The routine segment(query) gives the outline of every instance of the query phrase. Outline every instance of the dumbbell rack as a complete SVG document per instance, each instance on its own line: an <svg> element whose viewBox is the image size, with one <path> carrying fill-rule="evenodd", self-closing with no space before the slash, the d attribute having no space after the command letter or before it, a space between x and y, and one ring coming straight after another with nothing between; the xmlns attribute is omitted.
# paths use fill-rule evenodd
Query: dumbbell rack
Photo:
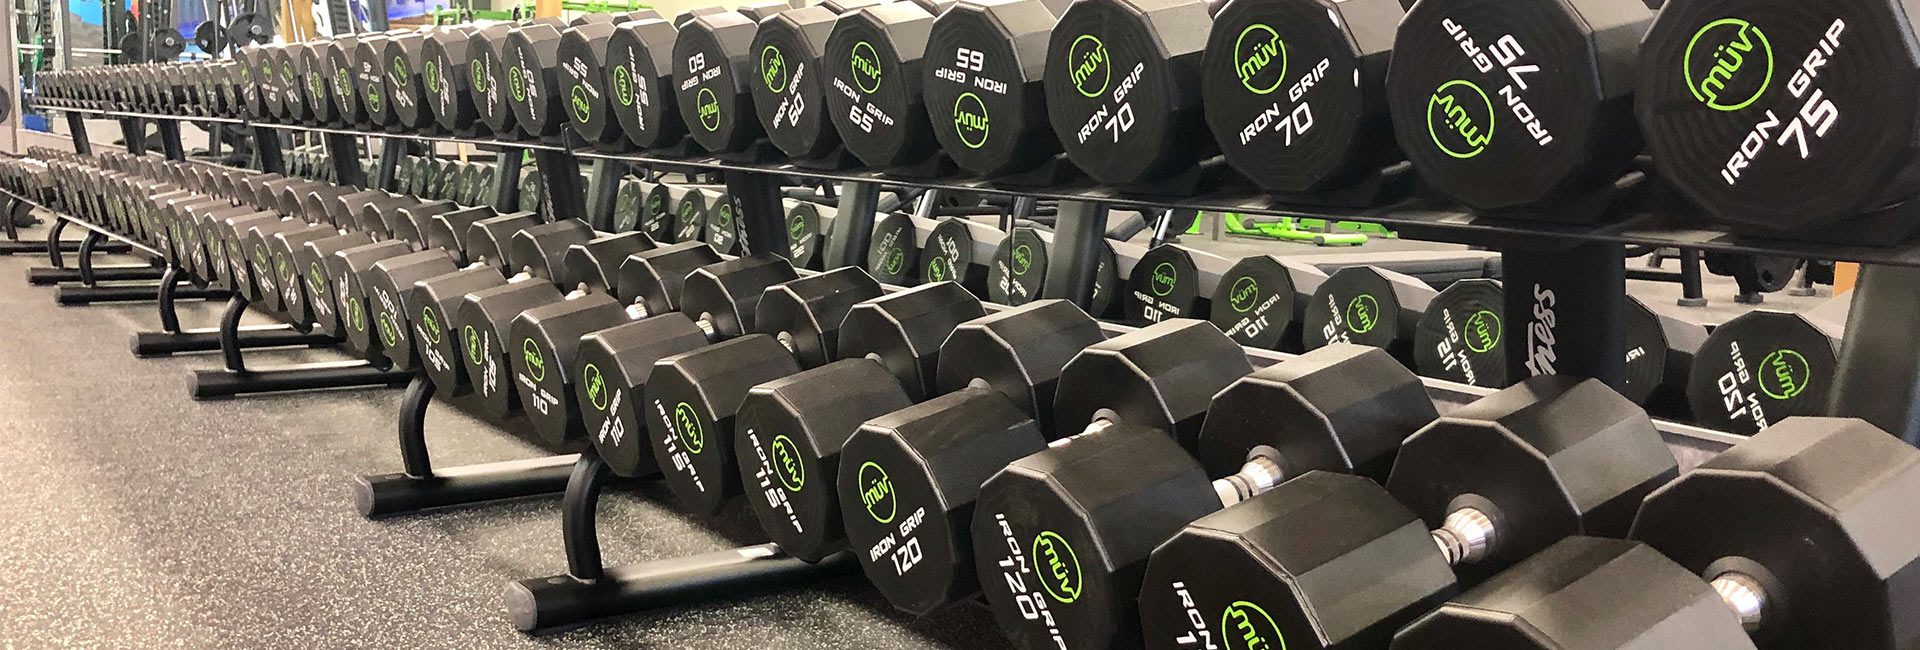
<svg viewBox="0 0 1920 650"><path fill-rule="evenodd" d="M522 152L531 151L543 167L549 218L582 218L598 224L609 214L612 192L591 192L591 199L581 199L577 159L595 161L594 183L618 176L620 164L656 169L720 170L740 206L750 250L777 250L781 227L777 178L795 176L847 183L841 210L843 217L862 211L860 193L871 193L881 184L1062 200L1061 232L1069 256L1061 263L1075 302L1086 306L1090 294L1093 246L1098 244L1107 205L1313 216L1385 223L1414 238L1488 245L1502 251L1509 284L1532 289L1509 293L1508 322L1524 325L1508 342L1509 360L1523 376L1551 372L1591 376L1618 385L1624 367L1619 326L1626 289L1621 247L1631 244L1869 262L1857 291L1832 412L1864 418L1915 440L1915 389L1889 400L1888 386L1920 387L1920 350L1903 331L1920 318L1920 300L1909 288L1920 285L1920 246L1884 247L1759 239L1690 224L1689 215L1658 212L1632 213L1601 227L1495 221L1455 210L1409 202L1343 213L1280 205L1263 196L1229 193L1174 199L1122 195L1091 185L1012 189L974 180L900 178L870 171L826 171L779 163L748 162L708 157L677 158L575 150L549 143L510 142L257 124L263 170L280 170L275 129L326 132L335 164L354 166L342 179L361 179L353 138L370 135L388 139L376 182L390 181L396 142L458 142L500 149L502 178L516 177ZM738 595L741 588L773 588L841 567L803 564L763 546L611 569L602 566L594 523L594 504L611 477L593 453L433 471L424 444L424 411L433 394L429 383L416 380L403 402L399 421L405 473L390 476L431 493L405 509L477 502L565 490L563 514L569 573L520 581L509 606L522 629L543 629L711 594ZM1657 425L1686 469L1717 453L1738 437L1661 421ZM858 218L836 219L828 266L857 263L865 244L852 244L862 227L871 232L871 208L863 225ZM1429 379L1427 385L1444 412L1490 391ZM512 204L518 183L496 183L496 206ZM120 119L181 120L174 116L69 111ZM1287 358L1280 353L1249 350L1258 367Z"/></svg>

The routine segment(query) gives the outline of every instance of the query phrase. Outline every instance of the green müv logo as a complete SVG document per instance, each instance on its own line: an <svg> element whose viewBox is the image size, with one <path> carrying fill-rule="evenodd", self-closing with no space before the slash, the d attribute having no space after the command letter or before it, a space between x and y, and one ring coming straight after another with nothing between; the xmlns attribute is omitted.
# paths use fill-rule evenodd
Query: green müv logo
<svg viewBox="0 0 1920 650"><path fill-rule="evenodd" d="M972 92L965 92L957 98L954 105L954 126L963 144L970 148L978 149L985 145L990 131L988 111L980 98Z"/></svg>
<svg viewBox="0 0 1920 650"><path fill-rule="evenodd" d="M879 89L883 74L876 51L871 44L865 41L860 41L853 46L850 57L850 65L854 79L861 90L866 93L874 93Z"/></svg>
<svg viewBox="0 0 1920 650"><path fill-rule="evenodd" d="M719 117L720 109L715 93L711 89L702 87L696 95L696 107L700 123L707 131L716 131L720 121Z"/></svg>
<svg viewBox="0 0 1920 650"><path fill-rule="evenodd" d="M591 404L597 412L604 410L608 404L608 395L603 374L595 364L588 364L583 368L582 384L584 385Z"/></svg>
<svg viewBox="0 0 1920 650"><path fill-rule="evenodd" d="M1491 311L1479 310L1465 320L1464 329L1465 344L1471 352L1482 354L1492 351L1498 344L1502 335L1502 327L1500 317Z"/></svg>
<svg viewBox="0 0 1920 650"><path fill-rule="evenodd" d="M1242 277L1233 284L1230 291L1230 306L1238 313L1245 313L1255 306L1259 295L1259 289L1257 281L1250 277Z"/></svg>
<svg viewBox="0 0 1920 650"><path fill-rule="evenodd" d="M760 60L762 80L770 92L777 93L784 92L787 86L789 72L784 60L784 56L780 49L772 45L768 45L762 49Z"/></svg>
<svg viewBox="0 0 1920 650"><path fill-rule="evenodd" d="M1348 328L1355 333L1364 334L1371 331L1377 324L1377 316L1379 308L1377 300L1369 294L1362 294L1350 300L1345 313Z"/></svg>
<svg viewBox="0 0 1920 650"><path fill-rule="evenodd" d="M1067 57L1070 78L1077 92L1088 98L1098 97L1105 92L1110 80L1111 61L1103 42L1097 37L1090 35L1081 35L1070 45Z"/></svg>
<svg viewBox="0 0 1920 650"><path fill-rule="evenodd" d="M1287 647L1283 636L1269 614L1256 604L1245 601L1236 601L1227 606L1222 613L1220 627L1220 637L1228 650L1283 650Z"/></svg>
<svg viewBox="0 0 1920 650"><path fill-rule="evenodd" d="M1282 86L1288 65L1288 56L1285 44L1273 28L1265 24L1256 23L1243 29L1235 43L1235 67L1238 78L1247 90L1257 95L1267 95Z"/></svg>
<svg viewBox="0 0 1920 650"><path fill-rule="evenodd" d="M673 415L678 435L684 448L690 453L697 454L701 452L704 447L704 434L700 419L688 403L680 402L674 408Z"/></svg>
<svg viewBox="0 0 1920 650"><path fill-rule="evenodd" d="M1756 373L1760 390L1768 396L1776 400L1786 400L1797 396L1804 391L1811 379L1811 368L1806 358L1795 350L1781 349L1773 352L1764 357Z"/></svg>
<svg viewBox="0 0 1920 650"><path fill-rule="evenodd" d="M635 99L632 72L626 66L616 66L612 76L612 82L615 98L623 106L632 106Z"/></svg>
<svg viewBox="0 0 1920 650"><path fill-rule="evenodd" d="M1151 289L1155 296L1165 297L1170 294L1178 282L1178 272L1170 262L1162 262L1153 269L1151 280Z"/></svg>
<svg viewBox="0 0 1920 650"><path fill-rule="evenodd" d="M1453 80L1440 85L1430 97L1428 108L1428 126L1433 142L1446 154L1457 159L1471 159L1484 151L1493 136L1495 123L1492 101L1478 85L1466 80Z"/></svg>
<svg viewBox="0 0 1920 650"><path fill-rule="evenodd" d="M1738 111L1753 104L1769 87L1776 67L1769 38L1756 26L1740 18L1721 18L1700 28L1690 40L1682 62L1684 78L1693 97L1711 109L1724 112Z"/></svg>
<svg viewBox="0 0 1920 650"><path fill-rule="evenodd" d="M874 462L868 461L862 464L857 473L857 485L861 487L861 500L868 514L876 521L883 524L890 523L896 515L897 507L894 490L887 472Z"/></svg>
<svg viewBox="0 0 1920 650"><path fill-rule="evenodd" d="M523 341L523 360L529 374L534 381L543 381L545 373L544 358L539 347L533 339L526 337Z"/></svg>
<svg viewBox="0 0 1920 650"><path fill-rule="evenodd" d="M1080 566L1073 548L1063 537L1052 531L1044 531L1035 537L1031 545L1031 553L1044 591L1057 602L1068 604L1075 602L1082 591L1084 585Z"/></svg>
<svg viewBox="0 0 1920 650"><path fill-rule="evenodd" d="M806 483L804 467L800 462L796 443L786 435L778 435L772 440L770 456L774 472L784 488L791 492L800 492Z"/></svg>
<svg viewBox="0 0 1920 650"><path fill-rule="evenodd" d="M570 92L571 105L575 120L579 122L586 122L590 119L591 113L590 98L584 86L575 85Z"/></svg>

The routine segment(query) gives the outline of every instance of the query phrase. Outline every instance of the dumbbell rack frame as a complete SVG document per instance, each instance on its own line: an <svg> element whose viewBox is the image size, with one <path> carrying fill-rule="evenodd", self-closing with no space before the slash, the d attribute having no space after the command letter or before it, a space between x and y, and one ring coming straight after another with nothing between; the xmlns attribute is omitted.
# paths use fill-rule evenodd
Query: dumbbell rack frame
<svg viewBox="0 0 1920 650"><path fill-rule="evenodd" d="M542 143L507 142L257 124L256 133L281 129L348 133L427 142L461 142L499 148L503 170L532 149L544 172L550 216L600 222L612 192L593 192L591 202L580 199L576 158L595 160L596 181L612 161L656 171L694 168L720 172L736 201L751 250L771 250L780 231L778 178L796 176L846 183L826 258L828 267L860 263L872 217L872 200L879 184L1062 200L1057 242L1066 242L1059 287L1073 287L1066 297L1085 307L1091 294L1093 256L1109 205L1299 216L1380 222L1412 238L1486 245L1502 251L1508 285L1527 289L1509 292L1506 312L1508 353L1516 378L1546 373L1581 374L1618 386L1623 379L1621 328L1626 276L1621 254L1626 244L1866 262L1853 306L1832 412L1863 417L1914 442L1920 425L1920 345L1905 333L1920 316L1920 299L1910 288L1920 283L1920 245L1872 246L1755 238L1705 226L1697 215L1635 211L1600 226L1502 221L1411 201L1352 212L1276 204L1271 198L1238 191L1184 198L1130 196L1082 183L1046 189L999 187L981 180L904 178L871 171L825 171L781 163L746 162L718 157L669 158L578 150ZM839 567L802 564L761 546L609 570L601 562L592 506L610 478L603 462L588 452L572 459L562 505L569 573L521 581L510 587L510 612L521 629L540 630L716 593L738 596L742 587L769 588ZM409 390L400 420L404 481L435 483L434 505L450 505L549 492L567 456L520 461L478 473L478 467L433 471L426 456L422 420L432 392L430 381ZM1685 469L1734 443L1739 437L1667 422L1656 422ZM1426 382L1443 411L1491 391L1434 380ZM1250 349L1256 367L1287 358L1280 353ZM497 183L496 206L508 205L517 183ZM1889 399L1888 385L1910 387Z"/></svg>

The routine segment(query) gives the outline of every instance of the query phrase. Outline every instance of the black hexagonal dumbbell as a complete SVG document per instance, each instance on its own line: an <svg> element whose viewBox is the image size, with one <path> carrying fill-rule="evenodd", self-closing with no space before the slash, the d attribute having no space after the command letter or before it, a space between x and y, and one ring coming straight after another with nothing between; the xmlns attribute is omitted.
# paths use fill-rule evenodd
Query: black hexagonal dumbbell
<svg viewBox="0 0 1920 650"><path fill-rule="evenodd" d="M1300 340L1304 313L1311 303L1310 298L1327 276L1316 267L1279 256L1268 255L1242 258L1224 273L1212 301L1215 306L1208 319L1235 341L1247 346L1268 349L1281 349Z"/></svg>
<svg viewBox="0 0 1920 650"><path fill-rule="evenodd" d="M981 589L975 565L975 526L989 506L978 487L1007 465L1047 447L1046 441L1109 428L1116 422L1134 422L1157 437L1200 425L1209 396L1249 370L1244 352L1202 321L1172 321L1090 345L1062 365L1028 365L1041 371L1036 377L1056 376L1051 421L1036 421L1026 408L1039 409L1032 394L1008 400L1011 386L992 383L993 377L975 377L965 383L975 385L866 423L846 444L840 456L838 495L849 544L869 577L896 608L922 615L968 597ZM999 374L986 368L951 376Z"/></svg>
<svg viewBox="0 0 1920 650"><path fill-rule="evenodd" d="M455 260L447 250L438 248L427 248L418 252L396 256L375 262L360 277L359 283L364 286L373 325L372 329L379 349L395 370L412 371L419 368L419 353L408 302L418 282L456 272Z"/></svg>
<svg viewBox="0 0 1920 650"><path fill-rule="evenodd" d="M278 90L281 100L278 116L283 122L294 123L303 122L310 118L311 110L305 90L300 82L297 70L303 48L296 45L288 45L271 51L271 64L273 68L273 83Z"/></svg>
<svg viewBox="0 0 1920 650"><path fill-rule="evenodd" d="M776 256L751 256L722 261L705 244L693 242L668 245L629 257L622 265L618 290L628 293L627 317L635 320L585 335L579 345L580 389L575 392L588 436L614 473L623 476L642 476L658 469L650 443L644 441L652 415L643 399L657 361L750 332L756 320L759 297L771 286L795 279L792 266Z"/></svg>
<svg viewBox="0 0 1920 650"><path fill-rule="evenodd" d="M606 86L611 96L613 114L629 143L642 149L670 147L682 141L685 134L685 122L680 118L672 84L673 70L672 55L678 33L675 23L658 18L645 18L619 23L606 43ZM651 232L658 239L661 233Z"/></svg>
<svg viewBox="0 0 1920 650"><path fill-rule="evenodd" d="M1605 196L1642 150L1640 132L1633 124L1633 90L1637 45L1652 21L1653 12L1639 2L1449 0L1415 4L1401 21L1394 40L1394 62L1387 76L1387 94L1399 145L1427 184L1477 211L1551 220L1591 220L1605 204L1582 200L1589 196Z"/></svg>
<svg viewBox="0 0 1920 650"><path fill-rule="evenodd" d="M471 69L475 56L471 39L475 26L456 25L436 29L426 35L420 50L419 76L425 102L431 108L429 112L440 129L453 133L464 133L471 130L479 114L470 89L474 79Z"/></svg>
<svg viewBox="0 0 1920 650"><path fill-rule="evenodd" d="M531 308L556 302L564 298L553 279L567 246L590 239L593 231L582 222L567 220L527 227L513 234L504 256L505 268L515 273L505 284L468 293L452 313L452 327L458 331L466 374L481 413L499 420L519 414L523 404L523 395L512 379L512 357L525 352L510 345L509 328L513 318Z"/></svg>
<svg viewBox="0 0 1920 650"><path fill-rule="evenodd" d="M517 123L530 136L542 138L558 135L567 123L569 99L562 92L559 51L562 40L562 31L570 28L569 23L555 20L536 20L510 32L500 56L507 70L508 92ZM581 14L571 25L612 24L616 17L602 13Z"/></svg>
<svg viewBox="0 0 1920 650"><path fill-rule="evenodd" d="M388 42L404 30L395 30L362 36L354 47L355 78L366 114L365 124L377 129L381 129L394 122L397 115L392 108L391 91L388 87L386 52Z"/></svg>
<svg viewBox="0 0 1920 650"><path fill-rule="evenodd" d="M506 44L508 34L517 27L512 23L496 23L474 30L469 34L467 48L469 77L468 94L475 108L478 124L485 127L489 133L502 137L510 137L516 134L516 114L511 107L507 70L502 54Z"/></svg>
<svg viewBox="0 0 1920 650"><path fill-rule="evenodd" d="M433 89L429 90L424 67L428 61L425 50L428 37L439 28L409 30L392 35L385 43L381 58L385 68L385 80L394 123L405 129L412 130L424 129L435 124L434 106L428 96L428 92L437 92L440 84L444 82L438 69L434 70Z"/></svg>
<svg viewBox="0 0 1920 650"><path fill-rule="evenodd" d="M1675 460L1643 411L1596 381L1543 375L1450 412L1405 440L1384 488L1365 478L1310 473L1236 506L1193 522L1154 552L1141 604L1154 610L1149 636L1163 643L1193 631L1183 601L1207 612L1205 634L1267 639L1327 639L1329 644L1379 647L1401 625L1455 593L1458 583L1474 584L1570 535L1621 535L1642 498L1678 473ZM1206 577L1202 564L1238 570L1231 582Z"/></svg>
<svg viewBox="0 0 1920 650"><path fill-rule="evenodd" d="M1303 344L1308 350L1336 342L1357 343L1386 349L1402 359L1412 360L1414 335L1419 320L1437 293L1428 285L1413 277L1385 269L1356 265L1336 271L1315 291L1305 311L1303 326Z"/></svg>
<svg viewBox="0 0 1920 650"><path fill-rule="evenodd" d="M916 399L977 388L1007 396L1020 412L1050 419L1054 385L1059 370L1076 351L1104 338L1097 323L1069 302L1055 300L1037 302L963 322L940 344L933 391L919 398L909 394L899 377L871 357L855 357L844 338L842 360L753 387L742 403L735 424L739 473L747 482L749 501L762 526L783 549L806 561L818 561L847 546L839 494L839 466L844 444L864 423L896 417Z"/></svg>
<svg viewBox="0 0 1920 650"><path fill-rule="evenodd" d="M749 85L758 82L751 45L760 19L790 9L783 1L743 7L737 12L716 12L694 17L683 25L673 47L673 92L688 134L708 152L723 153L739 151L765 135L755 111Z"/></svg>
<svg viewBox="0 0 1920 650"><path fill-rule="evenodd" d="M1124 425L1021 459L986 483L973 527L981 582L1001 626L1023 647L1037 647L1058 641L1069 647L1136 647L1141 644L1133 595L1141 592L1141 571L1154 547L1190 521L1264 493L1286 479L1315 469L1385 476L1400 440L1436 417L1420 380L1386 354L1351 345L1314 352L1239 379L1220 392L1208 409L1197 443L1198 463L1163 433ZM1023 606L1041 614L1031 618L1022 615Z"/></svg>
<svg viewBox="0 0 1920 650"><path fill-rule="evenodd" d="M640 311L622 311L619 295L613 292L618 267L629 257L652 251L656 245L642 233L624 233L572 244L563 256L554 282L570 292L559 302L538 306L514 316L505 331L514 383L522 390L523 403L535 431L545 440L561 442L583 438L582 420L574 394L580 373L575 369L577 349L584 335L640 317Z"/></svg>
<svg viewBox="0 0 1920 650"><path fill-rule="evenodd" d="M339 35L329 42L327 56L327 74L331 85L335 116L338 122L347 125L357 125L364 122L366 114L356 82L357 67L354 62L354 54L360 37L352 35Z"/></svg>
<svg viewBox="0 0 1920 650"><path fill-rule="evenodd" d="M1517 648L1602 648L1657 647L1820 649L1910 647L1920 640L1914 629L1913 589L1920 551L1907 531L1920 524L1912 509L1895 505L1920 490L1920 453L1867 422L1846 419L1790 418L1747 439L1650 495L1639 509L1628 541L1575 537L1562 541L1423 616L1398 633L1392 647L1402 650L1500 645Z"/></svg>
<svg viewBox="0 0 1920 650"><path fill-rule="evenodd" d="M1324 4L1310 0L1237 0L1221 4L1214 17L1200 72L1206 120L1227 162L1262 190L1293 195L1326 192L1355 185L1404 158L1395 142L1385 99L1386 62L1393 50L1393 28L1405 14L1400 0L1370 0Z"/></svg>
<svg viewBox="0 0 1920 650"><path fill-rule="evenodd" d="M786 377L838 358L869 356L894 373L912 395L929 391L929 363L939 343L957 324L981 314L980 302L956 286L881 295L880 285L860 269L846 268L770 287L761 298L753 334L657 361L645 393L648 431L655 458L660 459L670 487L693 512L711 516L742 490L734 453L735 419L741 402L755 385Z"/></svg>
<svg viewBox="0 0 1920 650"><path fill-rule="evenodd" d="M749 49L755 74L748 84L760 125L772 143L789 156L798 159L813 159L827 156L840 146L842 140L827 116L826 92L829 88L821 61L826 52L827 39L838 16L868 6L879 4L880 0L833 0L776 14L759 26Z"/></svg>
<svg viewBox="0 0 1920 650"><path fill-rule="evenodd" d="M1199 60L1207 40L1208 3L1189 0L1103 0L1077 3L1068 8L1051 34L1046 56L1045 89L1047 110L1052 127L1069 158L1092 177L1109 184L1138 185L1162 182L1176 176L1193 176L1199 162L1214 151L1200 109Z"/></svg>
<svg viewBox="0 0 1920 650"><path fill-rule="evenodd" d="M922 68L928 36L935 16L947 3L894 2L869 6L842 15L836 20L821 61L826 83L826 109L848 151L870 166L879 167L909 167L927 162L938 150L924 107Z"/></svg>
<svg viewBox="0 0 1920 650"><path fill-rule="evenodd" d="M927 38L923 86L934 135L960 168L988 178L1029 171L1054 158L1062 150L1046 114L1043 86L1047 41L1058 15L1069 3L1038 0L998 0L957 3L937 17Z"/></svg>
<svg viewBox="0 0 1920 650"><path fill-rule="evenodd" d="M612 144L626 141L619 119L612 112L614 100L609 82L610 41L620 24L641 20L658 20L662 16L651 10L641 10L617 16L605 21L588 21L573 25L563 32L555 54L559 69L559 91L569 126L585 141L595 144ZM632 78L629 72L624 98L629 106L632 101Z"/></svg>

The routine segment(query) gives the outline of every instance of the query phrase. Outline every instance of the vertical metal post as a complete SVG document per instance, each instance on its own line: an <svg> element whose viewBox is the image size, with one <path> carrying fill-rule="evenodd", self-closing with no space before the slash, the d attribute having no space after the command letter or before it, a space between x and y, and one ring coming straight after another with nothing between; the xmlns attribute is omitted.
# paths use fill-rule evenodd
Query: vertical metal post
<svg viewBox="0 0 1920 650"><path fill-rule="evenodd" d="M504 147L498 152L494 172L494 191L492 206L497 212L504 213L514 212L517 203L518 183L524 160L524 150L516 147Z"/></svg>
<svg viewBox="0 0 1920 650"><path fill-rule="evenodd" d="M789 250L788 236L784 224L784 209L780 185L776 177L762 173L728 170L724 174L727 191L733 203L733 211L743 232L743 239L747 251L757 253L777 253Z"/></svg>
<svg viewBox="0 0 1920 650"><path fill-rule="evenodd" d="M535 149L534 154L547 195L543 205L551 222L569 218L586 220L587 216L583 189L580 182L578 161L570 152L547 149Z"/></svg>
<svg viewBox="0 0 1920 650"><path fill-rule="evenodd" d="M1832 416L1861 418L1912 444L1920 445L1920 341L1913 336L1913 325L1920 316L1920 295L1913 290L1920 278L1920 268L1862 265L1851 302L1829 409Z"/></svg>
<svg viewBox="0 0 1920 650"><path fill-rule="evenodd" d="M161 120L156 123L164 154L168 160L185 161L185 155L180 130L180 122L173 120ZM218 140L217 136L214 140Z"/></svg>
<svg viewBox="0 0 1920 650"><path fill-rule="evenodd" d="M144 154L146 150L144 122L138 118L123 118L118 121L123 134L123 139L127 152L136 155Z"/></svg>
<svg viewBox="0 0 1920 650"><path fill-rule="evenodd" d="M391 192L395 189L395 182L399 161L403 160L407 154L409 141L401 138L388 137L382 139L382 144L380 152L374 163L374 178L371 187Z"/></svg>
<svg viewBox="0 0 1920 650"><path fill-rule="evenodd" d="M73 112L67 112L66 116L70 134L75 152L81 155L91 155L92 151L86 127L84 114ZM66 46L63 39L63 48Z"/></svg>
<svg viewBox="0 0 1920 650"><path fill-rule="evenodd" d="M285 173L286 170L279 131L271 127L255 125L251 127L254 135L253 142L261 171L275 173Z"/></svg>
<svg viewBox="0 0 1920 650"><path fill-rule="evenodd" d="M879 187L874 183L849 182L843 184L836 212L825 247L823 259L823 268L830 269L845 267L856 267L864 265L871 242L878 206Z"/></svg>
<svg viewBox="0 0 1920 650"><path fill-rule="evenodd" d="M1624 247L1617 243L1591 242L1570 244L1532 240L1522 245L1503 246L1502 255L1506 292L1503 328L1508 366L1513 377L1524 378L1541 375L1560 374L1596 378L1617 390L1623 386L1625 369L1625 341L1622 333L1625 296Z"/></svg>
<svg viewBox="0 0 1920 650"><path fill-rule="evenodd" d="M589 225L598 231L613 231L613 212L620 180L626 174L626 163L622 161L603 159L595 159L591 166L586 194L586 218Z"/></svg>
<svg viewBox="0 0 1920 650"><path fill-rule="evenodd" d="M333 167L335 183L363 188L369 187L364 169L361 164L357 137L350 134L328 132L323 135L323 143L329 163ZM388 139L391 143L398 140Z"/></svg>
<svg viewBox="0 0 1920 650"><path fill-rule="evenodd" d="M1042 285L1042 297L1065 299L1085 309L1091 309L1093 288L1099 259L1099 246L1104 245L1103 239L1107 226L1107 207L1100 203L1076 201L1063 201L1059 205L1053 242L1045 280Z"/></svg>

